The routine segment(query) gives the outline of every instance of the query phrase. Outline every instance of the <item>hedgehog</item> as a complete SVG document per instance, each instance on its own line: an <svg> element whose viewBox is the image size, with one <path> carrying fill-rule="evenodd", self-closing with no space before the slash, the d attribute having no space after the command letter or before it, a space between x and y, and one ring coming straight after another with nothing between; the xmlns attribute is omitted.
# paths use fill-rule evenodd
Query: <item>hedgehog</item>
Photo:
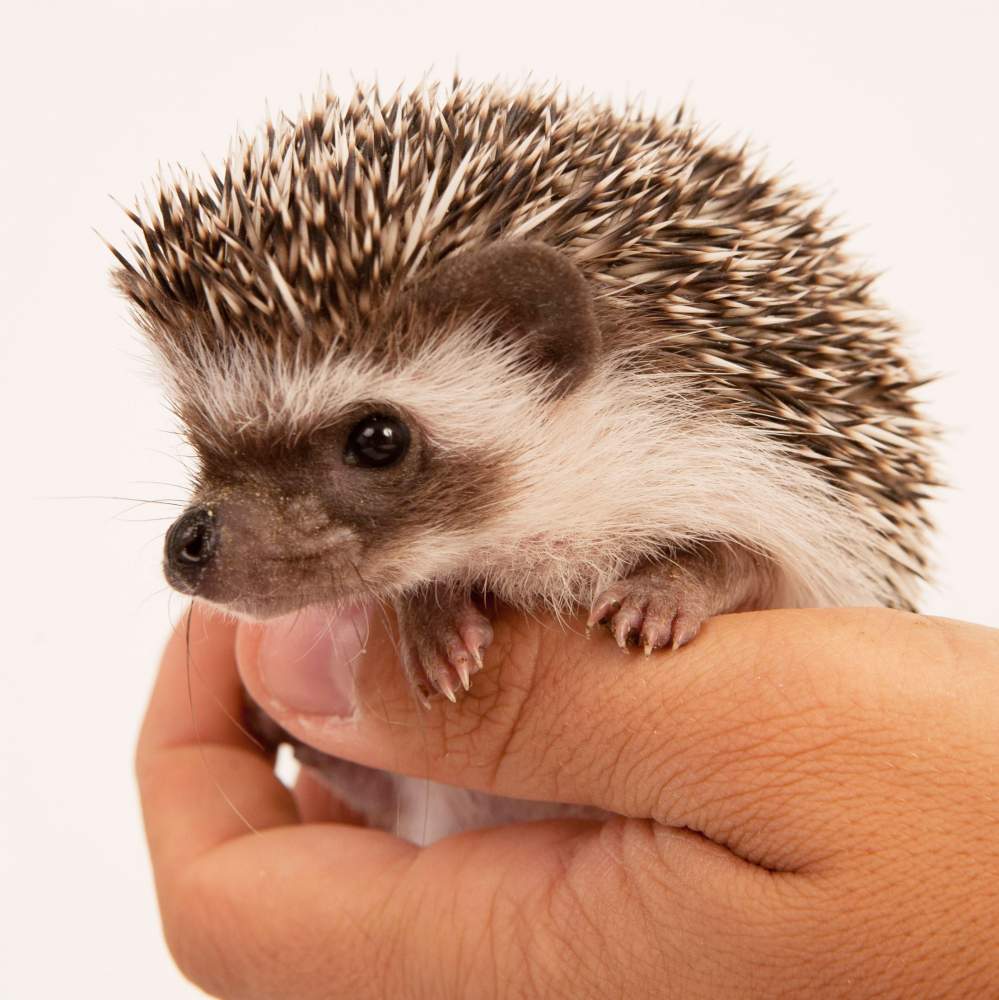
<svg viewBox="0 0 999 1000"><path fill-rule="evenodd" d="M843 234L812 196L769 172L747 147L715 142L682 108L667 117L534 85L518 90L456 81L383 96L376 86L361 86L346 102L325 91L300 111L235 140L223 165L201 176L181 169L158 179L155 194L127 214L137 230L116 254L114 277L159 360L173 406L200 461L192 499L165 539L165 572L173 588L238 615L263 619L311 606L388 605L396 612L402 666L422 697L457 698L481 668L491 639L490 601L561 617L583 610L621 645L652 651L681 648L710 616L743 609L872 604L913 609L926 568L933 429L919 410L917 377L903 351L899 325L872 293L873 276L848 255Z"/></svg>

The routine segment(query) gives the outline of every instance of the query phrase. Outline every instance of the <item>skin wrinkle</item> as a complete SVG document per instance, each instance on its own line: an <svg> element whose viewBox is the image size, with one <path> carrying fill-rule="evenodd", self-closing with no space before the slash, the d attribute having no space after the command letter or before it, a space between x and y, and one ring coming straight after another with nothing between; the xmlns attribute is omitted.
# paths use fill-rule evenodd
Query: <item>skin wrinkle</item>
<svg viewBox="0 0 999 1000"><path fill-rule="evenodd" d="M316 888L305 885L306 896L305 903L297 912L282 916L289 921L293 944L288 948L279 943L273 934L263 933L253 943L258 970L275 970L285 963L310 978L324 973L327 962L321 947L317 946L322 937L309 924L304 914L310 911L317 896ZM280 890L280 879L269 872L262 872L254 889L253 912L270 910L270 900L275 892ZM256 980L265 982L270 978L261 971L257 971ZM271 987L280 989L282 984L276 983Z"/></svg>
<svg viewBox="0 0 999 1000"><path fill-rule="evenodd" d="M695 765L682 770L670 768L668 759L665 763L666 774L662 780L657 798L658 804L653 811L656 819L667 825L688 827L703 833L713 841L722 843L742 859L776 870L791 870L800 866L790 860L775 857L771 849L762 853L751 851L747 854L736 849L734 845L719 839L717 814L710 809L711 804L718 802L738 802L746 796L744 792L726 795L701 796L678 812L675 803L683 797L684 789L692 787L701 790L714 787L712 776L722 777L731 771L733 759L727 758L718 764L716 758L710 754L705 758L712 761L712 766L703 771ZM769 780L766 784L771 812L773 787ZM733 812L729 808L725 812L727 824L733 822ZM688 745L683 748L684 760L689 763L690 749ZM731 755L741 762L741 756L736 752ZM710 743L710 735L705 735L705 741ZM751 773L756 773L756 767L751 767ZM699 818L702 812L706 818ZM678 782L679 788L673 783Z"/></svg>
<svg viewBox="0 0 999 1000"><path fill-rule="evenodd" d="M856 753L859 761L870 753L871 738L867 733L861 734L853 731L845 734L830 736L824 743L820 743L817 748L827 751L834 747L841 748L836 755L841 762L851 756L845 752L851 741L861 740ZM748 748L752 752L744 755L752 758L753 766L758 765L760 758L760 750L767 745L765 741ZM791 760L795 757L802 758L803 750L789 757L783 752L777 755L780 760ZM785 780L782 787L787 791L792 786L789 775ZM618 781L618 787L622 787L619 781L624 781L626 786L631 777L627 775ZM894 737L886 736L884 743L890 744ZM801 775L795 782L808 779L808 775ZM844 778L845 791L849 791L848 779ZM809 749L809 753L813 752L817 747L813 744ZM708 799L707 803L714 803L717 799ZM816 710L824 711L823 706ZM903 757L902 764L907 763ZM840 772L843 764L839 764Z"/></svg>
<svg viewBox="0 0 999 1000"><path fill-rule="evenodd" d="M910 803L923 803L928 799L936 807L922 805L917 815L922 832L931 832L934 826L941 832L950 831L952 813L965 814L964 788L983 784L973 769L962 774L949 768L943 770L933 767L928 771L919 758L904 753L899 756L900 766L892 770L895 781L887 781L877 774L872 777L880 793L878 799L882 803L884 816L878 825L885 830L893 830L892 816ZM880 819L876 814L871 820ZM940 791L932 795L934 788Z"/></svg>
<svg viewBox="0 0 999 1000"><path fill-rule="evenodd" d="M824 852L815 845L821 837L825 842L833 843L835 834L844 823L843 819L817 821L813 828L815 834L811 838L790 833L782 817L769 810L763 815L760 809L748 806L742 810L731 814L731 819L717 833L719 841L729 846L737 856L766 872L779 876L787 874L802 878L820 878L838 855L832 846ZM784 859L780 866L769 867L755 855L753 845L758 843L770 845L769 853L775 858ZM740 822L745 830L750 822L755 835L750 838L738 833ZM854 799L844 800L841 816L848 816Z"/></svg>
<svg viewBox="0 0 999 1000"><path fill-rule="evenodd" d="M762 975L768 972L776 972L780 981L789 985L797 976L797 994L792 990L789 995L810 996L811 975L801 961L812 951L821 952L824 957L837 949L833 946L826 950L812 947L817 937L821 939L826 934L821 894L812 892L807 905L789 912L783 902L779 909L752 912L746 915L733 927L728 919L718 922L723 929L724 939L732 942L732 953L735 957L743 950L757 957L753 964L753 972ZM773 876L783 886L798 879L797 877ZM774 979L763 976L763 981L772 983Z"/></svg>
<svg viewBox="0 0 999 1000"><path fill-rule="evenodd" d="M831 947L839 943L839 954L829 962L813 960L808 983L840 982L855 968L857 977L875 994L880 987L889 995L911 995L911 990L904 991L892 984L920 982L920 977L912 975L912 969L924 961L929 969L938 960L942 942L932 943L939 935L927 942L924 935L915 953L910 943L915 899L901 900L882 920L872 924L865 911L878 914L878 903L867 891L868 879L855 877L849 884L846 901L831 899L827 914L813 912L813 925L807 928L813 939L803 938L802 955L822 955L823 951L814 947L814 940L829 939ZM869 927L868 933L858 941L845 931L853 924ZM844 961L842 942L855 940L855 952ZM878 893L897 892L897 885L881 882ZM926 887L936 901L936 887ZM831 970L828 979L822 973L827 964ZM900 876L899 886L906 886L904 876ZM955 901L954 906L959 909L961 902ZM941 871L941 881L947 877Z"/></svg>
<svg viewBox="0 0 999 1000"><path fill-rule="evenodd" d="M544 697L553 709L542 718L533 713L522 713L523 723L511 731L504 744L504 754L518 752L515 747L524 746L529 748L544 747L540 755L536 749L525 757L534 763L532 775L544 775L553 788L553 796L558 801L568 801L568 794L563 787L579 787L579 776L588 774L591 770L586 755L565 749L579 746L578 732L568 732L565 720L585 717L575 704L581 697L587 681L580 675L585 665L577 661L570 661L559 675L554 676L549 672L533 674L545 688Z"/></svg>
<svg viewBox="0 0 999 1000"><path fill-rule="evenodd" d="M696 777L691 777L688 785L702 786L706 779L709 788L722 782L724 775L739 767L744 767L749 774L768 773L766 787L770 794L765 804L778 807L790 797L799 798L798 792L803 788L816 787L813 775L800 769L770 768L761 767L770 759L782 764L811 764L812 760L807 755L786 753L780 750L765 753L766 741L755 745L733 753L733 757L739 762L736 766L728 760L703 769L695 768ZM708 812L713 812L711 807L719 803L737 804L748 795L711 795L700 799L695 806ZM820 752L836 744L836 740L830 739L813 747ZM779 785L775 785L772 776L777 771L780 775ZM754 798L754 804L759 805L759 800Z"/></svg>
<svg viewBox="0 0 999 1000"><path fill-rule="evenodd" d="M604 913L596 915L586 903L591 898L585 886L581 890L571 881L564 878L553 887L553 909L560 915L552 924L552 931L557 934L562 948L580 964L585 965L592 954L590 950L579 952L576 945L587 939L596 946L592 951L605 951L612 946L611 937L615 924L614 915ZM585 927L585 934L576 933L579 926Z"/></svg>
<svg viewBox="0 0 999 1000"><path fill-rule="evenodd" d="M562 840L554 854L551 867L540 880L529 898L528 905L518 907L514 914L514 939L526 968L530 970L530 976L537 984L556 982L570 990L576 970L575 964L566 961L571 943L565 941L565 919L558 916L556 910L561 885L565 875L567 859L575 856L585 838L577 834ZM544 995L545 989L539 985L536 990L525 990L523 996L530 997ZM544 974L549 969L558 969L554 976ZM532 921L528 915L541 918Z"/></svg>
<svg viewBox="0 0 999 1000"><path fill-rule="evenodd" d="M487 768L482 784L487 788L493 788L495 784L494 760L492 753L493 742L492 731L497 728L508 729L507 716L509 710L503 696L508 689L497 689L488 700L491 704L484 710L479 710L479 703L482 699L481 694L475 694L475 700L469 699L469 707L475 704L475 711L470 711L457 718L447 713L442 714L439 730L440 757L449 759L453 763L463 761L480 769ZM486 749L484 758L477 753L477 737L481 734L482 743Z"/></svg>
<svg viewBox="0 0 999 1000"><path fill-rule="evenodd" d="M593 980L598 975L602 966L593 963L593 953L603 954L613 944L599 929L599 924L571 897L566 905L560 895L557 908L561 913L561 918L550 923L548 929L550 937L549 950L556 952L561 973L557 978L566 991L563 995L569 997L579 994L581 980L596 991L590 994L596 996L606 995ZM583 949L581 945L584 938L575 932L575 927L581 925L588 932L596 935L593 949ZM581 976L580 971L585 969L585 974Z"/></svg>
<svg viewBox="0 0 999 1000"><path fill-rule="evenodd" d="M499 955L507 945L510 930L519 921L522 910L533 911L533 905L529 899L522 900L506 896L502 882L488 887L489 902L487 912L483 917L481 936L495 956L494 966L498 969ZM469 883L476 894L487 890L482 883L483 867L476 848L479 841L475 834L465 835L465 843L470 846L468 853L463 855L456 869L459 873L466 868ZM458 922L457 934L467 934L470 928L464 921L462 900L454 899L451 913ZM539 944L538 928L534 926L530 946L525 948L525 962L531 958ZM467 952L470 961L481 958L481 948L474 946ZM454 885L459 892L463 884L459 877ZM507 995L500 990L491 995L501 996ZM451 995L462 996L467 994L459 992ZM416 952L424 950L421 945ZM481 966L476 969L481 975ZM433 933L439 936L439 929ZM431 993L435 997L441 993ZM500 977L497 971L497 984Z"/></svg>
<svg viewBox="0 0 999 1000"><path fill-rule="evenodd" d="M713 935L717 915L711 907L702 913L699 906L686 906L679 913L676 909L678 902L672 869L672 837L680 836L702 840L701 834L674 831L666 842L662 833L667 829L650 822L648 827L653 833L657 853L661 858L660 879L651 881L643 881L639 887L649 895L653 909L658 909L661 923L675 935L678 928L692 940L678 942L671 958L663 963L663 968L671 968L692 950L701 954L710 946L713 962L718 960L718 943L699 929L705 919L711 922ZM733 856L714 842L704 841L725 860L726 867L733 864L753 876L753 884L773 884L770 874ZM726 913L742 914L744 897L730 895L726 907ZM701 898L697 895L681 894L680 899L697 904ZM726 880L707 892L712 896L730 882ZM664 940L664 935L659 933L656 940ZM747 883L739 882L743 887L748 892ZM670 925L669 916L674 917L674 924Z"/></svg>
<svg viewBox="0 0 999 1000"><path fill-rule="evenodd" d="M266 971L257 965L267 925L249 929L253 937L246 941L240 905L220 884L211 865L197 864L189 869L183 891L184 921L174 921L181 930L182 953L173 955L181 969L212 992L222 992L224 984L243 981L245 990ZM244 939L250 967L234 961L223 943L235 934Z"/></svg>
<svg viewBox="0 0 999 1000"><path fill-rule="evenodd" d="M636 849L636 841L647 836L653 845L652 850L662 862L662 868L655 872L658 876L635 884L631 896L646 915L648 933L646 941L639 943L638 949L650 963L659 958L658 974L661 980L664 970L678 971L690 962L686 957L690 948L703 952L708 944L698 930L698 923L703 917L687 908L678 914L669 909L677 904L677 893L674 884L673 851L662 849L664 828L650 821L637 831L634 825L621 833L622 855L618 865L624 872L630 869L629 863ZM669 996L675 995L667 982L661 984ZM624 925L630 929L632 919L630 911ZM670 836L675 837L683 832L674 830Z"/></svg>
<svg viewBox="0 0 999 1000"><path fill-rule="evenodd" d="M820 782L816 774L800 771L782 772L779 787L769 780L766 784L766 796L751 797L752 813L747 813L745 808L726 809L726 828L738 827L753 831L752 836L745 836L738 841L732 841L724 830L714 827L709 831L713 839L719 840L742 857L787 871L813 871L816 867L813 846L817 840L815 827L811 837L801 832L794 847L786 846L783 852L775 849L771 829L787 829L781 818L780 801L800 797L795 790L803 788L822 792L821 808L815 808L816 816L828 810L831 803L828 786ZM720 802L739 802L734 796L715 796L701 799L697 806L709 816L719 814L713 807ZM746 756L744 764L749 774L755 773L768 756L758 752L753 756ZM855 800L856 790L844 779L844 814L849 816L851 803ZM827 765L796 754L790 758L781 753L776 756L779 761L794 760L797 755L803 764L814 764L819 769ZM769 845L769 861L758 856L757 843ZM830 739L816 748L821 751L835 745L840 741ZM730 770L730 766L719 766L719 772ZM752 822L745 821L748 814L754 817ZM784 861L774 864L775 860L782 857ZM697 783L704 777L699 773ZM739 783L745 788L744 779Z"/></svg>
<svg viewBox="0 0 999 1000"><path fill-rule="evenodd" d="M912 995L912 984L920 982L920 976L912 976L912 970L918 967L926 953L905 947L906 941L897 939L893 929L906 919L906 914L900 913L887 925L872 925L867 919L862 897L855 906L854 917L858 922L867 926L868 934L844 947L841 942L847 940L838 926L823 936L821 928L813 927L812 931L820 941L827 936L831 947L839 943L839 954L826 960L813 961L802 970L805 985L811 989L816 985L831 986L840 982L864 983L864 988L873 994L894 997ZM810 951L806 945L799 950L806 956Z"/></svg>
<svg viewBox="0 0 999 1000"><path fill-rule="evenodd" d="M755 818L757 810L743 810L739 812L728 811L724 823L712 822L696 814L692 815L684 828L699 833L711 842L724 848L736 858L765 872L784 875L798 875L802 867L799 859L803 853L799 844L795 844L796 850L782 849L781 839L774 843L755 831L752 836L739 836L739 821L747 815ZM780 820L774 820L773 825L779 825ZM765 844L765 848L758 845Z"/></svg>
<svg viewBox="0 0 999 1000"><path fill-rule="evenodd" d="M528 972L528 983L533 979L535 969L563 968L564 947L553 946L553 942L560 942L559 928L565 926L563 919L556 915L555 909L559 896L559 891L572 858L577 854L579 839L573 837L561 842L560 848L552 856L552 868L538 883L532 897L534 905L515 908L512 929L512 939L521 952L523 968ZM560 971L554 976L540 973L536 979L538 983L565 982L566 971ZM547 922L539 926L536 921L530 923L521 915L529 912L535 916L543 916ZM539 987L538 992L524 994L528 996L542 995L544 991ZM551 941L545 946L545 932L552 935ZM571 949L571 941L564 946Z"/></svg>
<svg viewBox="0 0 999 1000"><path fill-rule="evenodd" d="M623 789L634 788L636 797L641 797L644 782L634 779L640 776L639 771L643 764L650 766L655 763L655 770L661 772L662 795L668 794L668 789L674 786L680 772L670 768L670 758L668 748L664 755L662 746L656 753L655 746L662 726L667 725L673 713L684 712L688 694L698 683L698 678L692 677L680 692L679 697L671 697L669 705L653 701L643 702L638 716L639 724L619 743L620 749L618 760L625 750L636 746L635 742L643 733L649 748L648 755L637 755L633 766L609 783ZM636 804L629 808L631 814L636 815L644 811ZM654 817L656 821L671 825L661 818L667 814L660 812ZM671 669L671 664L663 664L664 669Z"/></svg>
<svg viewBox="0 0 999 1000"><path fill-rule="evenodd" d="M845 737L841 740L833 739L826 745L836 745L837 743L841 743L848 737ZM869 752L869 747L864 747L862 746L859 751L861 755L866 752ZM719 771L724 765L720 765L716 768L715 773L718 773ZM698 775L702 780L705 775L703 772ZM856 734L850 734L850 738L856 738ZM668 816L669 814L668 810L663 814ZM667 788L670 788L670 783L668 781ZM809 748L809 752L815 748ZM707 774L710 775L710 771L707 772ZM751 747L746 749L754 749ZM758 750L757 753L758 756ZM717 734L712 734L715 735Z"/></svg>
<svg viewBox="0 0 999 1000"><path fill-rule="evenodd" d="M374 996L394 996L406 980L408 968L419 959L412 954L413 938L407 933L411 928L410 921L419 918L419 908L422 898L412 887L420 882L412 876L418 864L415 857L393 879L391 871L382 872L380 878L393 888L405 886L405 891L387 891L382 895L380 905L372 903L358 922L364 927L379 928L372 952L373 960L364 962L358 972L366 996L370 990ZM374 986L365 978L368 965L381 974L381 985ZM400 901L409 902L412 912L400 908Z"/></svg>
<svg viewBox="0 0 999 1000"><path fill-rule="evenodd" d="M656 718L650 713L645 713L651 717L643 719L634 733L622 730L615 743L618 751L608 762L604 783L608 791L613 788L617 789L628 814L640 817L647 811L638 804L644 794L641 790L645 784L641 779L644 772L661 770L661 750L656 747L654 734ZM628 789L634 789L632 798L633 804L629 803ZM645 734L639 748L640 734Z"/></svg>
<svg viewBox="0 0 999 1000"><path fill-rule="evenodd" d="M405 983L406 958L409 953L406 947L410 940L407 934L407 920L418 918L420 907L416 906L410 918L399 914L400 902L410 896L413 883L420 884L413 876L418 856L416 850L405 854L394 863L389 863L374 878L399 891L374 893L374 902L363 915L355 920L348 914L351 930L376 944L375 952L384 958L371 964L366 959L354 968L355 985L346 984L345 995L383 996L397 994L390 992L368 992L375 988L371 978L372 968L384 970L387 984L389 972L403 972L400 983ZM329 943L323 936L315 937L325 923L309 921L300 928L299 940L317 956L327 956ZM287 969L286 959L282 958L272 966L277 976L283 976L282 970ZM339 907L334 914L327 905L326 909L334 922L344 918ZM374 939L367 927L382 928ZM425 955L415 954L413 965L425 959ZM336 863L330 861L331 874L336 871ZM302 906L302 914L314 912ZM414 969L409 968L409 976L415 975ZM273 934L276 940L280 938L280 934Z"/></svg>
<svg viewBox="0 0 999 1000"><path fill-rule="evenodd" d="M528 716L526 707L538 678L537 667L538 657L542 650L539 643L526 643L527 635L518 636L518 630L511 628L506 647L502 637L494 641L494 655L504 662L509 658L517 657L517 667L505 672L508 678L512 674L519 679L515 685L500 677L496 685L499 697L509 694L513 696L511 708L504 711L505 733L497 747L491 748L492 756L486 787L495 788L501 784L501 771L505 763L513 759L516 752L515 741L524 737L524 721Z"/></svg>
<svg viewBox="0 0 999 1000"><path fill-rule="evenodd" d="M534 929L524 918L517 921L511 938L517 951L517 966L521 971L522 994L526 997L542 996L547 985L547 980L538 974L540 960L534 953L531 946L535 939Z"/></svg>
<svg viewBox="0 0 999 1000"><path fill-rule="evenodd" d="M520 732L522 725L519 720L513 723L506 731L512 735L508 736L508 740L513 739L513 735ZM466 720L463 717L461 721L465 733L467 730ZM445 752L453 755L454 751L449 745ZM550 741L553 745L557 745L557 737ZM477 718L473 724L478 725L482 723ZM529 734L525 734L525 738L529 739ZM508 750L508 753L512 753L512 750ZM715 800L706 800L710 802Z"/></svg>
<svg viewBox="0 0 999 1000"><path fill-rule="evenodd" d="M627 863L631 857L642 842L654 840L653 822L626 826L612 821L605 824L592 847L593 851L605 851L613 857L617 876L616 887L625 898L621 905L626 917L616 925L628 929L616 948L627 955L629 968L634 969L637 964L648 963L650 972L656 973L655 958L659 958L659 968L668 968L670 963L666 957L661 915L662 900L671 896L667 866L658 872L648 881L639 882L629 877L629 872L635 870ZM590 881L585 867L580 866L572 875L572 881L580 886L578 891L581 901L588 899ZM644 928L644 935L631 932L636 925ZM656 899L650 890L655 886L661 894ZM637 850L649 851L650 847L644 846Z"/></svg>

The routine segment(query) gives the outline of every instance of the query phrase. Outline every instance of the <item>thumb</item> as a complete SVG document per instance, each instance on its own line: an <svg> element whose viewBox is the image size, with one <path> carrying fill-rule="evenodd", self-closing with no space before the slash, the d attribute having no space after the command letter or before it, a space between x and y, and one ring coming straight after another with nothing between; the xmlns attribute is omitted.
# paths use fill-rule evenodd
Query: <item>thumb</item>
<svg viewBox="0 0 999 1000"><path fill-rule="evenodd" d="M413 689L400 664L398 625L392 617L368 605L352 605L338 611L312 608L260 624L240 623L236 640L236 656L241 678L252 699L291 735L323 752L370 766L492 791L496 790L495 762L524 717L521 709L535 687L534 675L538 662L549 658L546 630L534 628L508 612L501 614L497 633L486 658L487 669L477 674L471 690L454 705L435 695L429 703ZM558 665L547 663L554 676L572 669L561 652Z"/></svg>

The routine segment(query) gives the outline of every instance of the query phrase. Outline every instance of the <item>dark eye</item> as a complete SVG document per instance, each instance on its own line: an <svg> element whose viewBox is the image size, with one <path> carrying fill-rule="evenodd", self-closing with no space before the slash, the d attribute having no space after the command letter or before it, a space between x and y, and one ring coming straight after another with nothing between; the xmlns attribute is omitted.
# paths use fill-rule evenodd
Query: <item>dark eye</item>
<svg viewBox="0 0 999 1000"><path fill-rule="evenodd" d="M407 453L411 438L409 428L399 419L390 415L372 414L359 421L350 431L348 435L344 457L346 463L367 468L384 468L399 462Z"/></svg>

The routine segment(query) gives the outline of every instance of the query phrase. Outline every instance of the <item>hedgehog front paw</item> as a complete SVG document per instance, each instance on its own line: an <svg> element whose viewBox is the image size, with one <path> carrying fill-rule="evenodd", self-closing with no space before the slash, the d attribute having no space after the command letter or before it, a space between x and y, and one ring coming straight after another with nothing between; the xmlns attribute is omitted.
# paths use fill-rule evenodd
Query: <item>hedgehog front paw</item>
<svg viewBox="0 0 999 1000"><path fill-rule="evenodd" d="M400 634L400 651L403 669L424 703L436 691L455 703L459 690L469 690L472 676L482 669L484 653L492 641L493 631L490 622L467 593L461 594L431 590L402 600L397 605Z"/></svg>
<svg viewBox="0 0 999 1000"><path fill-rule="evenodd" d="M630 643L642 646L647 656L657 649L668 647L675 650L689 643L697 634L703 622L715 612L710 586L685 574L677 574L668 568L640 572L613 584L600 594L593 604L588 619L587 628L603 623L608 626L620 648L624 651Z"/></svg>

